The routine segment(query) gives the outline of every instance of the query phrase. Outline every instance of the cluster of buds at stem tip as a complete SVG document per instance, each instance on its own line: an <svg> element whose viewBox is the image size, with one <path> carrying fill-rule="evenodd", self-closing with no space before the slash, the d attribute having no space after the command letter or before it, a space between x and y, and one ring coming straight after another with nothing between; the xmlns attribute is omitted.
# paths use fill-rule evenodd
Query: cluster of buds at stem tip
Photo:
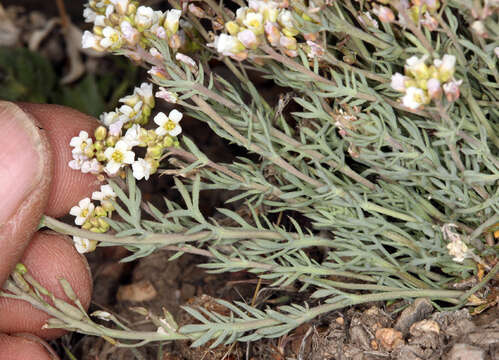
<svg viewBox="0 0 499 360"><path fill-rule="evenodd" d="M182 131L179 123L183 115L179 110L172 110L168 116L161 112L154 117L154 122L159 126L155 129L148 130L140 126L147 124L154 101L152 85L144 83L139 87L135 88L134 93L121 99L122 105L114 111L102 114L100 120L102 124L94 132L94 137L90 137L87 132L81 131L78 136L73 137L70 142L72 149L73 160L69 161L69 166L73 169L88 173L99 174L103 178L102 173L112 176L124 176L124 169L129 165L133 170L133 175L137 180L148 179L150 175L156 172L159 165L159 160L165 148L178 145L176 138ZM136 148L146 148L145 155L142 159L135 154ZM159 93L163 94L163 90Z"/></svg>
<svg viewBox="0 0 499 360"><path fill-rule="evenodd" d="M185 43L185 34L179 29L182 10L172 9L165 12L157 11L147 6L140 6L137 1L127 0L90 0L86 6L84 13L85 21L94 25L92 31L85 31L82 38L82 48L91 48L97 51L110 51L123 50L125 54L136 61L141 61L146 53L151 49L150 40L154 38L164 39L174 51L178 49Z"/></svg>
<svg viewBox="0 0 499 360"><path fill-rule="evenodd" d="M396 72L392 77L391 82L391 87L396 90L405 94L402 98L402 104L408 108L413 109L418 109L428 104L433 100L439 101L444 93L448 102L455 102L460 97L460 86L463 80L455 80L454 77L456 58L452 55L444 55L442 59L435 59L432 65L428 66L426 63L427 55L420 58L414 56L406 60L405 71L405 75Z"/></svg>
<svg viewBox="0 0 499 360"><path fill-rule="evenodd" d="M300 17L306 21L313 21L306 13L301 13L290 7L287 0L278 1L268 0L250 0L247 7L237 9L235 19L225 23L224 27L226 32L216 36L213 42L207 45L216 49L218 53L232 58L239 61L245 60L250 54L266 41L272 46L279 49L289 56L295 58L298 54L298 48L302 47L307 53L309 57L321 56L323 51L319 45L315 43L317 35L300 33L295 22L295 17ZM298 44L296 36L302 35L307 42Z"/></svg>
<svg viewBox="0 0 499 360"><path fill-rule="evenodd" d="M415 24L420 24L426 27L428 30L433 31L438 28L438 22L434 16L437 11L440 7L440 3L439 0L413 0L409 1L405 0L400 2L405 13ZM379 19L383 23L394 23L396 19L395 20L396 9L390 7L390 4L394 4L397 2L388 1L379 1L385 5L374 4L372 11ZM398 22L405 27L406 21L405 17L399 14Z"/></svg>

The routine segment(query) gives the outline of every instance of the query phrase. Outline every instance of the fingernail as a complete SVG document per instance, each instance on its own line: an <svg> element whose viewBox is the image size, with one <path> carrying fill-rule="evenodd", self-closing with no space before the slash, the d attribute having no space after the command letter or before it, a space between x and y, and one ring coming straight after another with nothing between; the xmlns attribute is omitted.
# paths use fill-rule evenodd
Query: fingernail
<svg viewBox="0 0 499 360"><path fill-rule="evenodd" d="M40 153L43 149L40 136L35 125L25 112L21 110L18 106L10 102L0 101L0 197L2 204L0 207L0 226L6 222L16 211L24 200L34 189L36 185L40 182L43 166Z"/></svg>

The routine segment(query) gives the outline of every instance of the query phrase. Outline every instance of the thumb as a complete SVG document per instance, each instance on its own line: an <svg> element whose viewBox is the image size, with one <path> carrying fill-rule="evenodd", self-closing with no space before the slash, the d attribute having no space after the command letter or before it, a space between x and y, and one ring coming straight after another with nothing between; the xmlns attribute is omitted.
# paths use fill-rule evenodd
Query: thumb
<svg viewBox="0 0 499 360"><path fill-rule="evenodd" d="M21 258L24 250L36 229L48 199L49 187L52 175L52 163L49 148L49 144L42 129L38 128L34 119L15 104L10 102L0 101L0 246L0 287L8 276L16 262Z"/></svg>

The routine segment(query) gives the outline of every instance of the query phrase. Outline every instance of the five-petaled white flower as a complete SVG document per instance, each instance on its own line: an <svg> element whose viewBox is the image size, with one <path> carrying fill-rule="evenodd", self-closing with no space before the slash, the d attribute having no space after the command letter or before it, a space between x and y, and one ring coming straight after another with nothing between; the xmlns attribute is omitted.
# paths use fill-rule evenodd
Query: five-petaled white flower
<svg viewBox="0 0 499 360"><path fill-rule="evenodd" d="M113 175L117 173L123 164L132 164L134 160L135 154L134 152L130 150L128 143L123 140L119 140L114 147L109 147L105 150L104 155L108 160L108 162L106 165L105 170L109 175Z"/></svg>
<svg viewBox="0 0 499 360"><path fill-rule="evenodd" d="M137 180L141 180L143 178L146 180L148 180L151 173L151 166L149 162L144 159L140 158L139 157L132 165L133 175Z"/></svg>
<svg viewBox="0 0 499 360"><path fill-rule="evenodd" d="M180 134L182 130L181 126L178 124L183 117L182 113L175 109L169 113L168 117L162 112L158 113L154 118L154 122L159 126L155 131L157 135L162 136L168 134L171 136L176 136Z"/></svg>
<svg viewBox="0 0 499 360"><path fill-rule="evenodd" d="M119 43L121 39L120 33L115 29L109 26L106 26L102 31L104 38L100 41L100 45L104 48L116 47L119 46Z"/></svg>
<svg viewBox="0 0 499 360"><path fill-rule="evenodd" d="M82 254L85 253L91 252L95 250L97 245L97 241L84 238L76 236L73 236L73 239L74 245L77 251Z"/></svg>
<svg viewBox="0 0 499 360"><path fill-rule="evenodd" d="M76 217L75 220L75 224L80 226L83 225L88 218L93 212L95 207L93 203L89 200L91 199L87 197L81 200L80 200L77 206L73 206L70 210L70 214Z"/></svg>

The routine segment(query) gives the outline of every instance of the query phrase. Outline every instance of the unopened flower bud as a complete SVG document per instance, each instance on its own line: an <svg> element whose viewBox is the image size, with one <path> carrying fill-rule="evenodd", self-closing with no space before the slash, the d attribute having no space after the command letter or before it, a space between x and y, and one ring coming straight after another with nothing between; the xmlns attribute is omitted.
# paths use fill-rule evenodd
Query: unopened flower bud
<svg viewBox="0 0 499 360"><path fill-rule="evenodd" d="M170 103L177 103L178 99L178 95L175 93L171 92L167 90L163 87L159 87L159 91L155 93L155 96L164 100Z"/></svg>
<svg viewBox="0 0 499 360"><path fill-rule="evenodd" d="M107 131L106 127L102 126L100 126L95 130L94 135L97 141L100 141L101 141L105 139L107 135ZM94 145L96 146L96 150L97 148L97 142ZM102 148L97 149L99 150Z"/></svg>
<svg viewBox="0 0 499 360"><path fill-rule="evenodd" d="M270 22L266 22L264 27L267 38L267 39L272 46L276 46L280 43L279 42L281 35L279 29L278 30L277 24Z"/></svg>
<svg viewBox="0 0 499 360"><path fill-rule="evenodd" d="M380 21L384 23L390 23L394 22L395 18L395 16L393 12L390 8L384 6L380 6L378 7L373 9L373 13L377 15Z"/></svg>
<svg viewBox="0 0 499 360"><path fill-rule="evenodd" d="M235 36L240 31L240 27L239 26L236 22L232 21L230 21L225 24L225 28L230 35Z"/></svg>
<svg viewBox="0 0 499 360"><path fill-rule="evenodd" d="M474 21L471 26L472 30L479 36L483 38L488 38L489 35L486 28L485 27L484 23L482 21L476 20L478 21Z"/></svg>
<svg viewBox="0 0 499 360"><path fill-rule="evenodd" d="M431 99L440 99L442 92L441 85L439 80L435 78L432 78L428 80L426 85L428 94Z"/></svg>
<svg viewBox="0 0 499 360"><path fill-rule="evenodd" d="M255 34L252 30L246 29L237 34L238 39L246 48L251 49L256 49L258 45L258 40Z"/></svg>
<svg viewBox="0 0 499 360"><path fill-rule="evenodd" d="M281 36L279 40L279 44L286 49L291 50L296 50L297 46L297 44L296 39L292 37L282 36Z"/></svg>
<svg viewBox="0 0 499 360"><path fill-rule="evenodd" d="M406 88L405 83L407 79L407 77L397 72L393 76L392 74L391 82L391 86L394 90L402 92L405 92Z"/></svg>
<svg viewBox="0 0 499 360"><path fill-rule="evenodd" d="M463 80L455 81L457 80L452 80L443 85L443 89L447 99L449 102L453 102L457 100L460 96L460 85L462 84Z"/></svg>
<svg viewBox="0 0 499 360"><path fill-rule="evenodd" d="M191 3L191 4L188 5L188 9L190 13L199 18L203 18L207 16L206 15L205 11L201 8Z"/></svg>
<svg viewBox="0 0 499 360"><path fill-rule="evenodd" d="M195 61L190 57L186 55L179 52L177 52L175 56L175 59L185 64L192 69L197 71L197 65Z"/></svg>
<svg viewBox="0 0 499 360"><path fill-rule="evenodd" d="M172 137L168 135L167 134L163 140L163 143L162 143L164 147L169 147L173 146L173 142L174 142Z"/></svg>

